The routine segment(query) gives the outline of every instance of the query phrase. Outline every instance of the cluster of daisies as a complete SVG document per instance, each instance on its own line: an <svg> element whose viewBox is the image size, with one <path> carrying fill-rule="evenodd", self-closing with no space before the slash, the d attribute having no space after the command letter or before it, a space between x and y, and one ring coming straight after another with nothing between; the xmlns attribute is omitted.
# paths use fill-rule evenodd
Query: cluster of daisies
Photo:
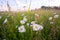
<svg viewBox="0 0 60 40"><path fill-rule="evenodd" d="M39 24L36 23L36 21L32 21L29 23L27 23L28 20L26 15L25 17L23 13L21 16L24 16L22 20L20 20L20 22L21 26L18 27L18 31L21 32L26 32L26 28L25 28L24 24L28 24L26 25L30 27L34 30L32 31L38 31L43 29L43 26ZM50 20L53 20L53 18L58 18L60 16L56 13L55 12L53 17L49 17L48 19L50 22L50 24L54 24L54 22ZM4 24L8 21L6 17L3 23ZM39 17L39 15L37 14L34 15ZM0 16L0 20L2 17L3 16Z"/></svg>
<svg viewBox="0 0 60 40"><path fill-rule="evenodd" d="M50 20L56 19L60 16L56 13L55 12L53 18L52 16L47 19L50 21L51 21L50 24L54 24L54 22Z"/></svg>
<svg viewBox="0 0 60 40"><path fill-rule="evenodd" d="M36 23L36 21L32 21L29 23L26 23L28 21L27 17L25 15L21 21L20 19L20 22L22 25L18 27L19 32L26 32L26 29L24 25L25 23L28 24L26 25L30 27L34 30L32 31L38 31L43 29L43 26L39 24ZM37 15L38 15L38 14L37 13Z"/></svg>
<svg viewBox="0 0 60 40"><path fill-rule="evenodd" d="M27 23L28 27L30 25L31 28L32 26L33 31L38 31L43 29L43 26L38 24L37 25L35 21L32 21L31 24ZM18 27L19 32L25 32L26 30L24 25ZM25 23L23 20L22 24Z"/></svg>
<svg viewBox="0 0 60 40"><path fill-rule="evenodd" d="M28 19L26 15L25 17L23 13L21 16L24 16L22 20L20 20L20 24L22 24L18 27L17 25L16 28L18 28L19 33L20 32L26 32L25 24L30 27L31 27L33 31L38 31L43 29L43 26L39 24L36 23L36 21L31 21L30 23L26 23L28 22ZM8 19L6 17L3 23L3 24L7 23ZM35 14L35 16L40 16L37 14ZM2 17L3 16L0 16L0 20Z"/></svg>

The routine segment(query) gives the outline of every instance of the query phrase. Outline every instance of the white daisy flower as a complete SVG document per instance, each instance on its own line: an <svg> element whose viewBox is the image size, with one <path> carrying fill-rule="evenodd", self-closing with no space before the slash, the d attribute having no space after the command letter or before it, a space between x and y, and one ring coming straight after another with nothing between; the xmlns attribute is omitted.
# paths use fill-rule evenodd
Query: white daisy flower
<svg viewBox="0 0 60 40"><path fill-rule="evenodd" d="M50 22L50 24L54 24L54 22Z"/></svg>
<svg viewBox="0 0 60 40"><path fill-rule="evenodd" d="M2 17L3 16L0 16L0 20Z"/></svg>
<svg viewBox="0 0 60 40"><path fill-rule="evenodd" d="M37 21L32 21L31 24L35 24L36 22Z"/></svg>
<svg viewBox="0 0 60 40"><path fill-rule="evenodd" d="M6 18L3 23L4 25L7 21L7 18Z"/></svg>
<svg viewBox="0 0 60 40"><path fill-rule="evenodd" d="M25 32L26 30L23 24L22 26L18 27L19 32Z"/></svg>
<svg viewBox="0 0 60 40"><path fill-rule="evenodd" d="M44 29L43 28L41 25L37 24L33 24L33 30L36 31Z"/></svg>
<svg viewBox="0 0 60 40"><path fill-rule="evenodd" d="M54 14L54 18L58 18L60 16L56 14L55 16Z"/></svg>
<svg viewBox="0 0 60 40"><path fill-rule="evenodd" d="M48 20L52 20L52 16L51 18L50 16Z"/></svg>
<svg viewBox="0 0 60 40"><path fill-rule="evenodd" d="M25 21L23 20L20 21L21 24L25 24Z"/></svg>
<svg viewBox="0 0 60 40"><path fill-rule="evenodd" d="M39 17L39 15L37 14L34 15Z"/></svg>

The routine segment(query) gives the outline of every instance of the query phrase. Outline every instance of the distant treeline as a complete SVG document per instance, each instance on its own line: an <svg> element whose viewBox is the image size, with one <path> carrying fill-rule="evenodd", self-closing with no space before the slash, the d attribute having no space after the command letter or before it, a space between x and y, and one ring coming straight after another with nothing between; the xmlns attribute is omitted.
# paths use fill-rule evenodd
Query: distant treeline
<svg viewBox="0 0 60 40"><path fill-rule="evenodd" d="M40 8L45 9L59 9L60 11L60 7L54 6L55 7L43 6Z"/></svg>

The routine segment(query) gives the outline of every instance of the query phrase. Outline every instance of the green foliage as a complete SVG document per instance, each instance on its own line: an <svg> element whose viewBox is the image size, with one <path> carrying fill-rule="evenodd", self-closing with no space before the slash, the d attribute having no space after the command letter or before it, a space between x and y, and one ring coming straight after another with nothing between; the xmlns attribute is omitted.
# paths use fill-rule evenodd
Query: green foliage
<svg viewBox="0 0 60 40"><path fill-rule="evenodd" d="M48 20L49 17L53 17L55 15L53 13L55 12L41 12L41 15L39 11L38 10L39 17L39 21L38 19L37 23L42 25L43 26L43 30L37 31L33 31L30 25L28 26L27 27L26 23L30 23L31 21L35 21L35 13L34 12L30 12L16 13L13 14L12 12L11 14L5 13L3 14L1 13L2 18L0 20L0 40L5 40L3 39L10 40L60 40L60 14L58 12L59 17L57 18L53 18L52 20ZM26 16L27 16L28 21L24 24L25 28L26 28L26 32L21 33L21 32L18 31L18 27L22 25L20 22L20 20L22 20L25 15ZM3 23L6 18L7 18L7 22L5 23ZM52 24L50 24L51 21L55 22ZM22 16L23 15L24 13L24 16Z"/></svg>

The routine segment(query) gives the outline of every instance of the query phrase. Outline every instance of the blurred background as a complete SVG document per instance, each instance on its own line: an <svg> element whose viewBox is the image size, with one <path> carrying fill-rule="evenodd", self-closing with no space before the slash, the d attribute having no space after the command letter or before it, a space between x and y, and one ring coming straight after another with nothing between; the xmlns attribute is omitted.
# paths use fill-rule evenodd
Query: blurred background
<svg viewBox="0 0 60 40"><path fill-rule="evenodd" d="M0 11L10 11L8 10L13 11L25 11L29 9L29 7L31 11L32 10L43 8L45 7L46 8L51 8L60 9L60 0L0 0Z"/></svg>

